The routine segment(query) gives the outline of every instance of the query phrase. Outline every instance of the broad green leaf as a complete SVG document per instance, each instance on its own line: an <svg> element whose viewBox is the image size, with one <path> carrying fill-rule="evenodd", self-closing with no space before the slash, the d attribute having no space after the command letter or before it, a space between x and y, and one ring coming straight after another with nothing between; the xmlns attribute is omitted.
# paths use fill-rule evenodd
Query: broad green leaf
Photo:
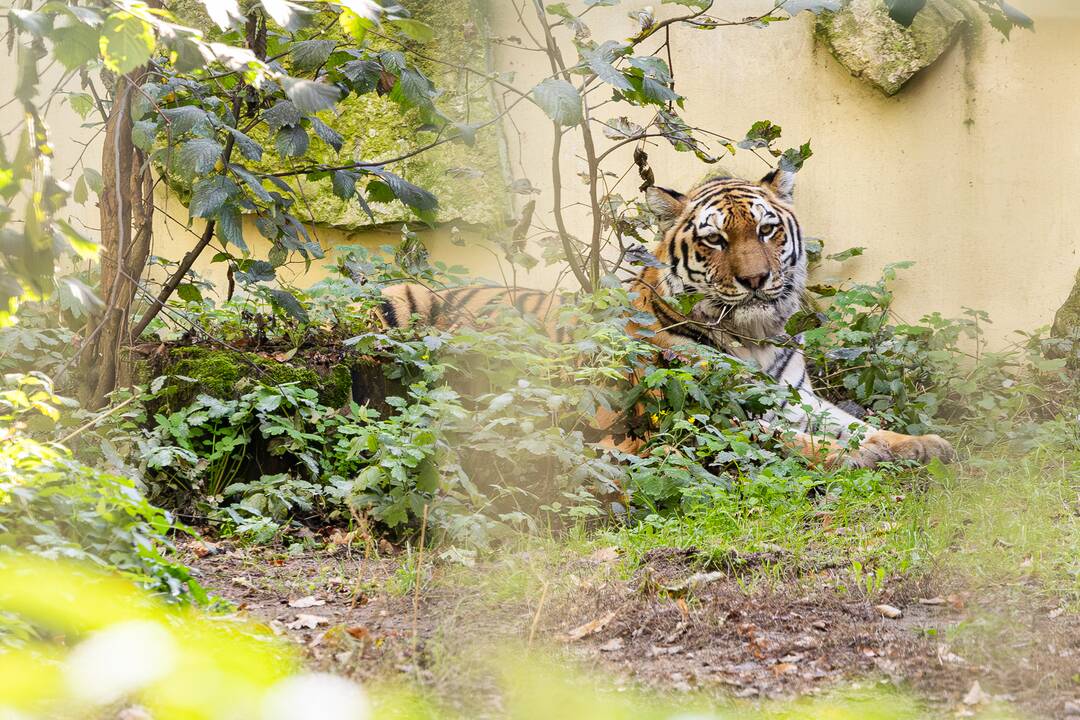
<svg viewBox="0 0 1080 720"><path fill-rule="evenodd" d="M428 211L438 207L438 200L432 193L409 182L394 173L381 169L374 169L370 171L381 178L390 189L395 197L406 205L417 210Z"/></svg>
<svg viewBox="0 0 1080 720"><path fill-rule="evenodd" d="M621 90L631 89L632 86L625 76L607 60L597 53L588 53L585 57L586 63L590 70L594 72L599 79Z"/></svg>
<svg viewBox="0 0 1080 720"><path fill-rule="evenodd" d="M303 6L288 0L259 0L267 14L276 24L293 33L306 25L312 14L311 10Z"/></svg>
<svg viewBox="0 0 1080 720"><path fill-rule="evenodd" d="M52 33L53 45L53 55L69 70L74 70L98 58L100 51L100 38L98 30L81 23L75 23L69 26L56 28Z"/></svg>
<svg viewBox="0 0 1080 720"><path fill-rule="evenodd" d="M331 146L335 152L340 151L343 145L343 137L337 132L331 128L318 118L313 116L310 120L312 128L317 136L324 142Z"/></svg>
<svg viewBox="0 0 1080 720"><path fill-rule="evenodd" d="M576 88L568 82L560 79L547 78L532 89L532 94L535 101L553 121L563 126L571 126L580 123L583 117L581 98Z"/></svg>
<svg viewBox="0 0 1080 720"><path fill-rule="evenodd" d="M767 148L775 141L780 138L782 132L782 128L768 120L756 121L747 132L745 138L737 144L739 147L744 149Z"/></svg>
<svg viewBox="0 0 1080 720"><path fill-rule="evenodd" d="M74 111L79 114L80 118L85 120L88 114L96 107L93 99L88 93L71 93L68 97L69 104Z"/></svg>
<svg viewBox="0 0 1080 720"><path fill-rule="evenodd" d="M61 230L65 239L71 248L80 258L87 259L97 259L100 249L100 245L96 242L85 237L77 231L67 222L63 220L56 220L57 224Z"/></svg>
<svg viewBox="0 0 1080 720"><path fill-rule="evenodd" d="M132 126L132 141L135 146L143 151L148 152L153 148L158 128L157 123L150 120L136 120Z"/></svg>
<svg viewBox="0 0 1080 720"><path fill-rule="evenodd" d="M431 41L434 37L434 30L428 25L415 19L407 18L392 20L387 24L399 31L411 40L421 43L426 43Z"/></svg>
<svg viewBox="0 0 1080 720"><path fill-rule="evenodd" d="M324 64L337 44L334 40L313 39L294 43L290 50L290 57L295 68L306 71L313 70Z"/></svg>
<svg viewBox="0 0 1080 720"><path fill-rule="evenodd" d="M263 150L260 144L244 133L232 127L225 126L225 130L234 138L234 146L241 154L245 158L249 160L258 161L262 160Z"/></svg>
<svg viewBox="0 0 1080 720"><path fill-rule="evenodd" d="M309 316L306 310L295 295L285 290L272 288L270 294L272 303L292 318L302 323L309 323Z"/></svg>
<svg viewBox="0 0 1080 720"><path fill-rule="evenodd" d="M183 283L177 287L177 294L184 302L201 302L203 299L202 294L198 287L190 283Z"/></svg>
<svg viewBox="0 0 1080 720"><path fill-rule="evenodd" d="M304 113L312 113L333 108L340 97L340 90L335 86L315 81L286 77L281 80L286 94L299 110Z"/></svg>
<svg viewBox="0 0 1080 720"><path fill-rule="evenodd" d="M432 100L436 93L435 87L431 81L419 71L413 68L406 68L401 71L398 81L390 95L391 99L404 105L424 108L431 106Z"/></svg>
<svg viewBox="0 0 1080 720"><path fill-rule="evenodd" d="M171 138L175 138L179 135L193 130L198 126L209 125L210 121L207 113L200 108L193 105L187 105L173 108L165 108L159 111L166 121L166 129Z"/></svg>
<svg viewBox="0 0 1080 720"><path fill-rule="evenodd" d="M302 117L301 113L293 103L287 100L283 100L268 109L263 114L263 120L266 122L270 129L275 131L284 126L294 126L299 124Z"/></svg>
<svg viewBox="0 0 1080 720"><path fill-rule="evenodd" d="M229 178L218 174L198 180L193 186L189 209L189 213L194 217L210 218L214 216L230 198L236 195L239 190L235 183Z"/></svg>
<svg viewBox="0 0 1080 720"><path fill-rule="evenodd" d="M797 172L802 168L805 161L813 155L809 142L802 144L798 149L792 148L784 151L780 158L779 167L783 170L789 172Z"/></svg>
<svg viewBox="0 0 1080 720"><path fill-rule="evenodd" d="M291 126L289 127L282 127L277 133L275 137L275 148L278 154L284 157L295 157L304 155L307 151L309 146L309 137L307 131L303 128L299 126Z"/></svg>
<svg viewBox="0 0 1080 720"><path fill-rule="evenodd" d="M244 239L242 219L238 208L233 204L226 204L218 214L216 230L218 237L242 250L247 253L248 248Z"/></svg>
<svg viewBox="0 0 1080 720"><path fill-rule="evenodd" d="M359 94L363 94L374 91L377 86L380 77L383 71L383 67L379 62L372 60L353 60L341 65L338 69L350 82L354 91Z"/></svg>
<svg viewBox="0 0 1080 720"><path fill-rule="evenodd" d="M119 74L125 74L146 63L152 55L156 45L153 30L149 23L124 10L110 15L104 23L99 40L99 48L107 68Z"/></svg>
<svg viewBox="0 0 1080 720"><path fill-rule="evenodd" d="M221 157L224 148L215 140L204 138L195 138L184 143L177 152L176 161L176 167L184 173L185 179L191 179L195 176L209 173Z"/></svg>
<svg viewBox="0 0 1080 720"><path fill-rule="evenodd" d="M343 199L350 199L355 193L357 178L357 174L346 170L335 170L332 175L332 188L335 195Z"/></svg>
<svg viewBox="0 0 1080 720"><path fill-rule="evenodd" d="M229 164L229 170L231 171L244 182L261 201L268 203L272 202L273 199L256 176L242 166L235 164Z"/></svg>

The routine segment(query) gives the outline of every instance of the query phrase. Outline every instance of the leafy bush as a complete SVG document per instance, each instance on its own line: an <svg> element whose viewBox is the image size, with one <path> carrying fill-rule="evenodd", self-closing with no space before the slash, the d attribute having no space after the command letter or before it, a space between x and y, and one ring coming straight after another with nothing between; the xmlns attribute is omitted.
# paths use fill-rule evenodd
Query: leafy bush
<svg viewBox="0 0 1080 720"><path fill-rule="evenodd" d="M891 310L893 297L889 284L908 263L887 266L878 282L866 284L856 283L843 290L828 290L828 303L817 319L819 326L803 332L807 357L813 367L818 392L834 400L851 399L889 427L916 435L928 432L965 433L972 442L985 443L1016 438L1026 432L1020 421L1039 422L1062 411L1061 404L1075 397L1075 381L1065 372L1066 360L1047 357L1047 345L1039 333L1019 333L1020 341L1000 351L988 352L984 328L991 321L985 312L967 309L963 318L950 319L933 312L914 324L895 322ZM806 322L806 317L795 317L791 326Z"/></svg>
<svg viewBox="0 0 1080 720"><path fill-rule="evenodd" d="M169 513L148 503L134 479L98 470L79 461L62 444L41 442L31 437L30 428L36 426L41 433L59 416L58 406L71 404L54 395L47 377L36 375L6 375L0 402L0 551L18 551L52 559L67 558L118 570L140 584L173 597L188 596L203 600L205 595L183 566L167 558L171 545L166 534L178 529ZM0 552L0 564L4 563L4 552Z"/></svg>

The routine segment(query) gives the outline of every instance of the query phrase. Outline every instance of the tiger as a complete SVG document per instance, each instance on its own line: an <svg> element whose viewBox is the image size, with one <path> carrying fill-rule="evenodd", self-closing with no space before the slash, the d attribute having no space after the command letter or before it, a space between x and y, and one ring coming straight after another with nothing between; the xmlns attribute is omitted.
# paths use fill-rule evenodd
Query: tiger
<svg viewBox="0 0 1080 720"><path fill-rule="evenodd" d="M718 351L757 368L774 381L790 387L796 399L758 420L766 429L774 429L781 419L798 431L784 434L785 442L812 461L868 468L887 461L908 460L926 464L936 458L947 463L956 457L950 442L934 434L914 436L888 431L856 417L815 394L799 337L785 335L786 322L801 308L807 282L809 258L793 205L795 173L777 168L757 182L731 177L710 177L684 193L653 185L646 190L646 204L658 220L661 237L652 261L630 281L634 319L654 318L652 323L627 322L627 332L686 360L702 347ZM444 330L492 312L494 308L511 305L523 314L541 319L553 340L564 341L566 330L552 322L561 301L558 293L496 286L467 286L438 291L408 282L385 288L377 313L385 327L405 327L415 320ZM687 316L679 312L667 300L686 293L701 297Z"/></svg>

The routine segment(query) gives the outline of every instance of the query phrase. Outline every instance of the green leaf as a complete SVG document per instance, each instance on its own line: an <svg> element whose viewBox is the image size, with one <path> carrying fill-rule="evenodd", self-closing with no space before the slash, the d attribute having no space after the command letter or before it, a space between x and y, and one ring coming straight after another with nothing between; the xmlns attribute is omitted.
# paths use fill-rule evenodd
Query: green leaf
<svg viewBox="0 0 1080 720"><path fill-rule="evenodd" d="M294 32L306 25L312 14L311 10L288 0L260 0L265 12L276 24L290 32Z"/></svg>
<svg viewBox="0 0 1080 720"><path fill-rule="evenodd" d="M100 49L100 37L97 30L81 23L75 23L69 26L56 28L52 33L53 45L53 55L69 70L75 70L99 57Z"/></svg>
<svg viewBox="0 0 1080 720"><path fill-rule="evenodd" d="M283 157L289 157L302 156L307 152L309 145L309 137L306 130L299 126L292 126L288 127L282 127L277 133L275 137L275 146L277 153Z"/></svg>
<svg viewBox="0 0 1080 720"><path fill-rule="evenodd" d="M107 68L118 74L125 74L146 63L151 57L156 45L153 31L150 24L130 13L122 11L110 15L105 21L99 40L99 48Z"/></svg>
<svg viewBox="0 0 1080 720"><path fill-rule="evenodd" d="M229 169L247 185L258 199L266 203L270 203L274 200L265 188L259 178L242 166L235 164L230 164Z"/></svg>
<svg viewBox="0 0 1080 720"><path fill-rule="evenodd" d="M219 238L237 247L242 251L247 252L248 248L244 239L242 219L239 211L234 204L226 204L220 211L217 219L216 232Z"/></svg>
<svg viewBox="0 0 1080 720"><path fill-rule="evenodd" d="M594 72L599 79L621 90L631 89L632 87L627 78L606 59L598 53L588 53L585 57L587 66Z"/></svg>
<svg viewBox="0 0 1080 720"><path fill-rule="evenodd" d="M332 176L332 185L333 193L340 198L348 200L355 194L357 178L357 174L349 171L341 170L335 170Z"/></svg>
<svg viewBox="0 0 1080 720"><path fill-rule="evenodd" d="M282 310L289 316L300 322L305 324L309 322L309 315L298 299L291 293L285 290L273 288L270 291L271 302L277 307Z"/></svg>
<svg viewBox="0 0 1080 720"><path fill-rule="evenodd" d="M388 25L396 29L410 39L419 43L427 43L434 39L434 30L428 25L422 22L408 18L401 18L389 22Z"/></svg>
<svg viewBox="0 0 1080 720"><path fill-rule="evenodd" d="M132 141L135 146L144 151L148 152L153 148L158 128L157 122L149 120L138 120L133 123L132 128Z"/></svg>
<svg viewBox="0 0 1080 720"><path fill-rule="evenodd" d="M191 179L195 176L209 173L221 157L224 148L214 140L206 138L195 138L184 143L177 152L176 161L176 167L183 173L185 179Z"/></svg>
<svg viewBox="0 0 1080 720"><path fill-rule="evenodd" d="M238 193L239 189L231 179L220 175L214 175L198 180L193 186L189 209L189 213L194 217L210 218L214 216L224 205L229 199Z"/></svg>
<svg viewBox="0 0 1080 720"><path fill-rule="evenodd" d="M291 47L289 54L294 67L300 70L307 71L313 70L324 64L337 45L334 40L324 40L314 39L294 43Z"/></svg>
<svg viewBox="0 0 1080 720"><path fill-rule="evenodd" d="M210 121L207 113L201 108L191 105L161 109L160 114L166 119L166 128L171 138L190 131L198 126L209 125Z"/></svg>
<svg viewBox="0 0 1080 720"><path fill-rule="evenodd" d="M93 99L88 93L71 93L68 97L69 104L74 111L79 114L80 118L85 120L88 114L96 107Z"/></svg>
<svg viewBox="0 0 1080 720"><path fill-rule="evenodd" d="M78 232L67 222L63 220L56 220L57 224L60 228L64 237L71 248L80 258L87 259L97 259L100 251L100 245L96 242L85 237Z"/></svg>
<svg viewBox="0 0 1080 720"><path fill-rule="evenodd" d="M354 60L343 64L338 69L352 85L352 89L360 95L374 91L384 68L379 62L372 60Z"/></svg>
<svg viewBox="0 0 1080 720"><path fill-rule="evenodd" d="M780 138L782 132L782 128L767 120L763 120L754 123L743 140L738 143L739 147L744 149L765 148L769 147L771 143Z"/></svg>
<svg viewBox="0 0 1080 720"><path fill-rule="evenodd" d="M343 137L317 117L311 117L310 120L312 128L317 136L324 142L331 146L336 152L340 151L343 145Z"/></svg>
<svg viewBox="0 0 1080 720"><path fill-rule="evenodd" d="M315 81L285 77L282 81L286 95L302 113L310 113L333 108L340 97L340 90L335 86Z"/></svg>
<svg viewBox="0 0 1080 720"><path fill-rule="evenodd" d="M381 178L390 189L395 197L409 207L422 211L433 210L438 207L438 200L432 193L409 182L394 173L380 169L373 169L371 172Z"/></svg>
<svg viewBox="0 0 1080 720"><path fill-rule="evenodd" d="M235 275L236 279L241 283L246 285L261 282L265 282L273 280L276 276L274 268L269 262L261 260L245 261L240 264L242 269Z"/></svg>
<svg viewBox="0 0 1080 720"><path fill-rule="evenodd" d="M283 100L268 109L263 114L263 119L271 130L275 131L285 126L294 126L300 123L302 116L300 112L294 104L287 100Z"/></svg>
<svg viewBox="0 0 1080 720"><path fill-rule="evenodd" d="M185 283L177 286L177 294L184 302L202 302L203 298L201 292L197 286L189 283Z"/></svg>
<svg viewBox="0 0 1080 720"><path fill-rule="evenodd" d="M804 162L813 155L809 142L802 144L798 149L793 148L787 150L781 155L779 165L781 170L789 172L797 172L802 169Z"/></svg>
<svg viewBox="0 0 1080 720"><path fill-rule="evenodd" d="M581 98L576 88L568 82L560 79L547 78L532 89L532 94L535 101L553 121L562 126L570 126L579 124L583 118Z"/></svg>
<svg viewBox="0 0 1080 720"><path fill-rule="evenodd" d="M432 100L436 93L435 85L420 72L412 68L405 68L402 72L390 95L391 99L406 106L427 107L432 106Z"/></svg>
<svg viewBox="0 0 1080 720"><path fill-rule="evenodd" d="M262 160L263 150L260 144L244 133L232 127L225 126L225 130L234 138L234 146L241 154L245 158L256 162Z"/></svg>

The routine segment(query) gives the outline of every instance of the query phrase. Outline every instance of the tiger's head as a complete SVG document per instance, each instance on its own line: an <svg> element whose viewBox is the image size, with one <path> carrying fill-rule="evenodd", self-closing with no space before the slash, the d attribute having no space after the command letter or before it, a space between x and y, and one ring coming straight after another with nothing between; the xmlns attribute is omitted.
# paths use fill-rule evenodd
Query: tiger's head
<svg viewBox="0 0 1080 720"><path fill-rule="evenodd" d="M791 205L794 186L794 173L776 169L757 183L734 178L711 178L684 194L653 186L647 192L648 205L658 217L664 236L655 256L668 266L657 273L658 287L653 288L663 296L689 292L703 295L694 312L704 320L715 321L744 336L763 338L781 333L785 323L799 308L806 283L807 265L800 229Z"/></svg>

